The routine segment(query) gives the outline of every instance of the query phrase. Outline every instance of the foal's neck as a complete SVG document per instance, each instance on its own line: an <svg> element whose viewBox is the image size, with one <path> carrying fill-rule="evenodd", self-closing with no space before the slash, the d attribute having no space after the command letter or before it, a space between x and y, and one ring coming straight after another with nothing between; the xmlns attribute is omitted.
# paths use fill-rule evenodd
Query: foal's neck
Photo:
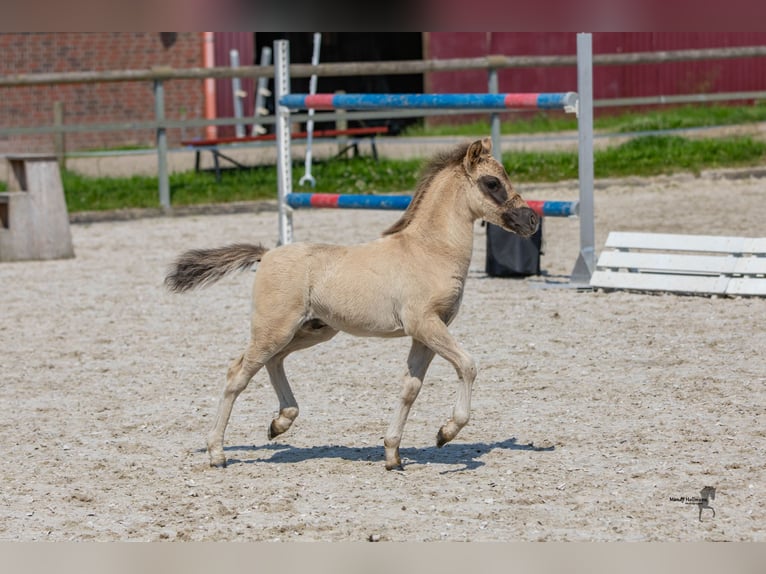
<svg viewBox="0 0 766 574"><path fill-rule="evenodd" d="M464 192L452 177L437 177L432 187L426 191L414 217L407 230L417 237L417 241L424 245L433 245L435 252L447 255L467 270L473 250L473 232L475 218L470 209Z"/></svg>

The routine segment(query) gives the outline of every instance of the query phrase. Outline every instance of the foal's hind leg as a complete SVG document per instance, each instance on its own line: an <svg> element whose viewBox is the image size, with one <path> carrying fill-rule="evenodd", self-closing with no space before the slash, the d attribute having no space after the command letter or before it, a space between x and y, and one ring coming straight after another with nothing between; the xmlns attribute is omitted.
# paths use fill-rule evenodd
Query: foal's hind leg
<svg viewBox="0 0 766 574"><path fill-rule="evenodd" d="M460 381L457 397L452 416L440 429L437 435L437 446L440 447L452 440L467 423L470 416L470 407L472 388L477 372L474 360L462 349L449 332L446 325L440 318L434 316L418 322L411 335L422 342L439 355L451 363L456 370Z"/></svg>
<svg viewBox="0 0 766 574"><path fill-rule="evenodd" d="M402 391L397 409L384 438L386 469L390 470L401 467L401 460L399 454L399 448L405 424L411 407L419 393L427 370L434 356L434 352L419 341L413 339L408 359L408 369L405 375Z"/></svg>
<svg viewBox="0 0 766 574"><path fill-rule="evenodd" d="M274 357L265 364L269 374L270 380L279 401L279 415L272 420L268 432L268 438L272 439L288 430L299 414L299 408L291 389L284 370L284 359L292 352L312 346L331 339L337 332L319 321L315 320L306 323L298 331L292 341Z"/></svg>
<svg viewBox="0 0 766 574"><path fill-rule="evenodd" d="M296 400L289 385L284 369L283 363L284 357L276 357L265 364L269 375L270 381L277 395L279 402L279 414L272 421L268 430L268 439L272 439L288 430L299 414L299 408Z"/></svg>
<svg viewBox="0 0 766 574"><path fill-rule="evenodd" d="M299 331L299 318L285 311L277 317L276 307L274 313L255 312L251 341L245 353L233 363L228 372L219 405L214 427L209 433L207 442L211 466L225 466L226 461L223 449L224 433L229 420L234 403L241 392L245 389L252 378L263 366L280 353L285 357L284 349L288 348ZM289 397L294 402L288 386Z"/></svg>
<svg viewBox="0 0 766 574"><path fill-rule="evenodd" d="M227 374L227 379L222 392L214 425L207 438L207 445L211 466L226 466L226 459L223 449L224 434L234 403L239 395L247 386L252 378L264 364L255 342L251 342L247 350L230 367Z"/></svg>

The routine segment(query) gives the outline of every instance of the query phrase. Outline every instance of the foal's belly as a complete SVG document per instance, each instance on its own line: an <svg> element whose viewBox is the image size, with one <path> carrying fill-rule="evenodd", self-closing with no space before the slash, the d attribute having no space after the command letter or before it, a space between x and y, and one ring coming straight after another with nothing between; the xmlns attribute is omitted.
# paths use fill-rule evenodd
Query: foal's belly
<svg viewBox="0 0 766 574"><path fill-rule="evenodd" d="M406 334L403 329L392 331L385 331L361 329L350 325L348 328L343 328L339 330L358 337L367 337L390 338L404 337Z"/></svg>
<svg viewBox="0 0 766 574"><path fill-rule="evenodd" d="M319 305L313 306L311 315L336 330L348 333L355 336L366 337L401 337L405 335L403 326L399 318L392 308L386 309L387 305L369 306L361 309L356 306Z"/></svg>

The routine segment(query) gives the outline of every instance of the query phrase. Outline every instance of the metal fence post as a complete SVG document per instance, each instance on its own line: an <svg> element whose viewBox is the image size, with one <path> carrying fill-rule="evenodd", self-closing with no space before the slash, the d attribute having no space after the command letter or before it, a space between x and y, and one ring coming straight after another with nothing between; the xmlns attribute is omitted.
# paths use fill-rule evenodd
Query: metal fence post
<svg viewBox="0 0 766 574"><path fill-rule="evenodd" d="M158 157L158 174L159 196L160 205L164 208L170 208L170 199L169 180L167 162L167 138L166 129L163 124L165 119L164 92L164 88L162 80L154 80L154 87L155 109L155 117L157 122L156 135L156 141Z"/></svg>
<svg viewBox="0 0 766 574"><path fill-rule="evenodd" d="M593 82L592 37L590 33L578 33L577 38L578 102L579 213L580 221L580 251L570 278L570 282L588 284L595 268L594 189L593 134Z"/></svg>
<svg viewBox="0 0 766 574"><path fill-rule="evenodd" d="M62 131L54 132L54 148L56 157L60 169L66 169L66 139L65 132ZM64 103L61 101L55 101L53 105L54 126L58 128L63 128L64 122Z"/></svg>
<svg viewBox="0 0 766 574"><path fill-rule="evenodd" d="M493 153L493 156L497 161L502 163L501 136L501 126L500 115L497 113L492 113L490 117L491 137ZM488 92L494 94L499 94L499 88L498 73L496 68L490 67L488 70Z"/></svg>

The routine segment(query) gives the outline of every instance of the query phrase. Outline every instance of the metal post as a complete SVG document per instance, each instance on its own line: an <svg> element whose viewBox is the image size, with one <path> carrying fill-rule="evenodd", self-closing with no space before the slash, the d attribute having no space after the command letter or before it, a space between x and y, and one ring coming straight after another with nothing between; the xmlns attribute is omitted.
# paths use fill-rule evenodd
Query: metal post
<svg viewBox="0 0 766 574"><path fill-rule="evenodd" d="M66 168L66 148L65 133L62 131L58 131L54 133L54 147L55 153L59 167L62 170ZM63 127L64 123L64 103L61 101L55 101L53 107L54 125L59 128Z"/></svg>
<svg viewBox="0 0 766 574"><path fill-rule="evenodd" d="M289 60L289 42L285 40L275 40L274 45L275 66L274 70L276 124L278 195L279 245L286 245L292 243L292 209L287 205L286 198L292 191L292 170L290 146L290 109L279 104L280 100L290 91Z"/></svg>
<svg viewBox="0 0 766 574"><path fill-rule="evenodd" d="M502 163L501 134L500 115L496 113L492 113L490 117L491 135L492 146L493 152L493 156L497 161ZM496 68L488 68L489 79L488 92L494 94L499 94L499 88L498 73Z"/></svg>
<svg viewBox="0 0 766 574"><path fill-rule="evenodd" d="M155 115L158 125L156 129L156 141L158 157L158 173L159 195L160 205L164 208L170 208L170 201L169 180L167 164L167 136L165 127L162 125L165 119L164 94L164 89L162 80L154 80L154 86L155 108Z"/></svg>
<svg viewBox="0 0 766 574"><path fill-rule="evenodd" d="M312 150L313 140L314 122L313 118L315 111L313 108L308 111L309 118L306 124L307 139L306 140L306 152L304 164L304 175L300 178L299 183L302 187L307 182L311 187L315 187L316 181L311 172L313 156ZM321 45L321 33L314 33L313 40L312 66L318 66L319 62ZM314 95L317 90L318 75L315 73L310 76L309 94Z"/></svg>
<svg viewBox="0 0 766 574"><path fill-rule="evenodd" d="M232 77L232 90L234 114L237 119L241 119L243 116L243 110L242 99L244 96L241 86L241 81L239 77ZM239 68L240 63L238 50L232 49L230 52L230 64L232 68ZM237 123L235 126L235 136L240 138L245 136L245 128L243 124Z"/></svg>
<svg viewBox="0 0 766 574"><path fill-rule="evenodd" d="M595 267L595 252L594 205L593 189L594 184L593 141L593 76L592 53L592 37L590 33L578 33L577 38L578 87L578 133L579 179L580 251L570 278L571 283L589 284Z"/></svg>
<svg viewBox="0 0 766 574"><path fill-rule="evenodd" d="M260 116L264 116L268 115L268 111L265 106L264 101L265 97L271 96L271 92L268 89L268 76L260 76L257 81L254 109L254 116L256 119ZM271 64L272 50L269 46L262 47L260 62L260 66L267 66ZM252 125L251 135L256 136L261 135L266 133L266 128L256 121Z"/></svg>
<svg viewBox="0 0 766 574"><path fill-rule="evenodd" d="M348 129L348 121L345 116L347 113L345 109L338 109L336 112L337 116L335 130L344 131ZM340 135L336 137L337 147L337 151L338 155L343 154L344 157L347 157L349 148L348 141L348 137L345 135ZM335 94L345 94L345 90L337 90Z"/></svg>

